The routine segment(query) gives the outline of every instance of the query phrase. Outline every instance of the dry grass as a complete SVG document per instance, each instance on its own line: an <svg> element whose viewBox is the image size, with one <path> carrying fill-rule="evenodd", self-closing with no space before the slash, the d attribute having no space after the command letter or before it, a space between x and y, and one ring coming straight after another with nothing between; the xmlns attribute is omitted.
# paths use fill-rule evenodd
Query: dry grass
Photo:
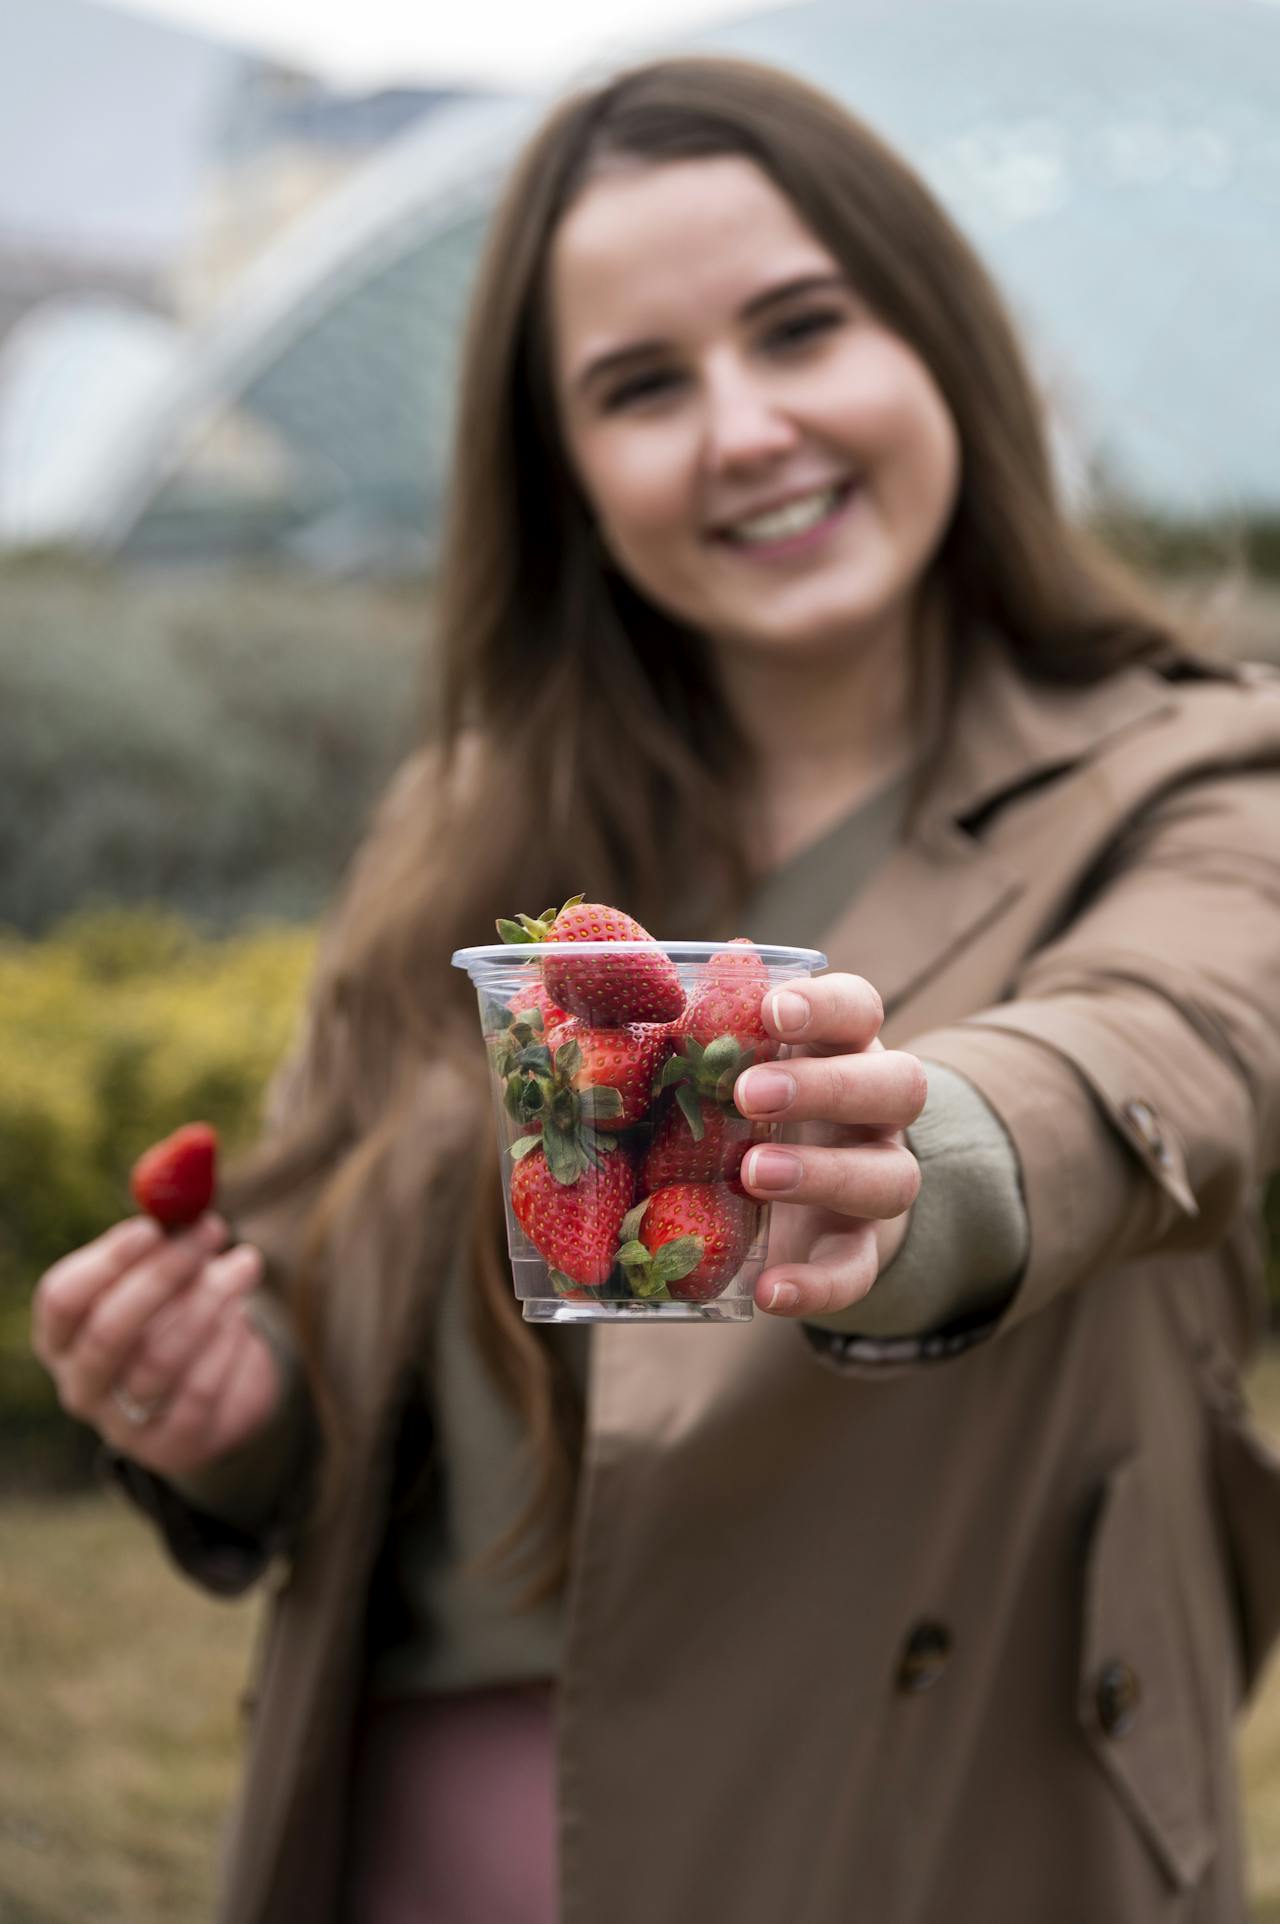
<svg viewBox="0 0 1280 1924"><path fill-rule="evenodd" d="M238 1751L238 1697L249 1660L257 1605L214 1603L167 1575L151 1538L115 1498L92 1496L72 1501L4 1504L0 1591L0 1924L205 1924L211 1914L219 1827L234 1783ZM1280 1924L1280 1667L1275 1664L1242 1734L1255 1924ZM1280 1346L1267 1355L1254 1380L1254 1400L1272 1432L1280 1438Z"/></svg>
<svg viewBox="0 0 1280 1924"><path fill-rule="evenodd" d="M239 1690L248 1659L256 1606L217 1604L167 1576L154 1542L114 1498L97 1495L52 1503L5 1503L0 1587L0 1924L203 1924L211 1914L217 1834L236 1768Z"/></svg>

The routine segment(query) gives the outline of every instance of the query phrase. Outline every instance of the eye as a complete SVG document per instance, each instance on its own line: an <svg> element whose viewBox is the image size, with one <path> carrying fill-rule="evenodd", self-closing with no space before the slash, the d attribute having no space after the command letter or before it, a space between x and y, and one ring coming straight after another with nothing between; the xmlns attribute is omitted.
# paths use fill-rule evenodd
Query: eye
<svg viewBox="0 0 1280 1924"><path fill-rule="evenodd" d="M766 347L786 349L790 347L802 345L842 324L847 317L842 310L832 307L808 310L792 315L769 330L764 338Z"/></svg>
<svg viewBox="0 0 1280 1924"><path fill-rule="evenodd" d="M673 370L653 369L626 378L604 395L603 406L605 412L614 412L640 405L669 393L678 383L679 377Z"/></svg>

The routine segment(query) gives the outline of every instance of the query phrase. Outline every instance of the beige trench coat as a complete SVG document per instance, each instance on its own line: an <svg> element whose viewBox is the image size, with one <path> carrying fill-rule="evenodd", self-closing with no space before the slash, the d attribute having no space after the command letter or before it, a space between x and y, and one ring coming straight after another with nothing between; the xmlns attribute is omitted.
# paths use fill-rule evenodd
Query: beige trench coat
<svg viewBox="0 0 1280 1924"><path fill-rule="evenodd" d="M1136 668L1092 689L1028 687L994 642L983 644L959 727L919 827L825 939L833 967L867 975L886 999L886 1039L969 1075L1004 1119L1020 1162L1030 1226L1030 1259L1014 1300L997 1322L905 1346L827 1336L760 1315L742 1328L597 1332L558 1717L564 1924L1233 1924L1244 1916L1232 1720L1280 1619L1280 1470L1240 1416L1236 1374L1261 1333L1256 1183L1276 1150L1280 1076L1280 691L1262 673L1167 675ZM354 1276L347 1356L372 1416L344 1509L274 1560L244 1790L229 1849L222 1924L334 1924L349 1729L360 1683L365 1594L385 1515L398 1376L413 1331L372 1329ZM233 1591L261 1574L268 1552L193 1515L127 1463L116 1470L197 1579Z"/></svg>

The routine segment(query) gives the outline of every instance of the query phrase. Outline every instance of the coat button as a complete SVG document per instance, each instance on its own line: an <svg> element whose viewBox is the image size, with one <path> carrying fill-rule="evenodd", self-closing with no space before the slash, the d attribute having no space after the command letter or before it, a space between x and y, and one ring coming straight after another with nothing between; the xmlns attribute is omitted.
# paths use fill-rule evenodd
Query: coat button
<svg viewBox="0 0 1280 1924"><path fill-rule="evenodd" d="M1155 1112L1147 1102L1135 1099L1123 1104L1123 1112L1126 1120L1146 1150L1159 1162L1163 1164L1169 1160L1169 1149Z"/></svg>
<svg viewBox="0 0 1280 1924"><path fill-rule="evenodd" d="M913 1628L905 1643L896 1675L896 1687L902 1694L919 1694L931 1688L942 1676L951 1655L952 1637L944 1625L924 1620Z"/></svg>
<svg viewBox="0 0 1280 1924"><path fill-rule="evenodd" d="M1128 1662L1117 1660L1105 1665L1098 1675L1095 1691L1095 1704L1101 1729L1109 1737L1120 1739L1131 1730L1136 1720L1141 1696L1141 1688L1137 1674Z"/></svg>

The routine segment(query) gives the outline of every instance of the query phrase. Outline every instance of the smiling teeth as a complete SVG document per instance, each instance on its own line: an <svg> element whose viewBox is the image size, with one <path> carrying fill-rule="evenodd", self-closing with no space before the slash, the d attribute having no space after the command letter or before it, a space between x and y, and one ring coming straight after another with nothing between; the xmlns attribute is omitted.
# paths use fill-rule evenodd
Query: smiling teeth
<svg viewBox="0 0 1280 1924"><path fill-rule="evenodd" d="M783 508L736 523L726 531L729 540L746 545L774 541L800 534L815 526L833 510L839 498L840 488L831 487L789 503Z"/></svg>

